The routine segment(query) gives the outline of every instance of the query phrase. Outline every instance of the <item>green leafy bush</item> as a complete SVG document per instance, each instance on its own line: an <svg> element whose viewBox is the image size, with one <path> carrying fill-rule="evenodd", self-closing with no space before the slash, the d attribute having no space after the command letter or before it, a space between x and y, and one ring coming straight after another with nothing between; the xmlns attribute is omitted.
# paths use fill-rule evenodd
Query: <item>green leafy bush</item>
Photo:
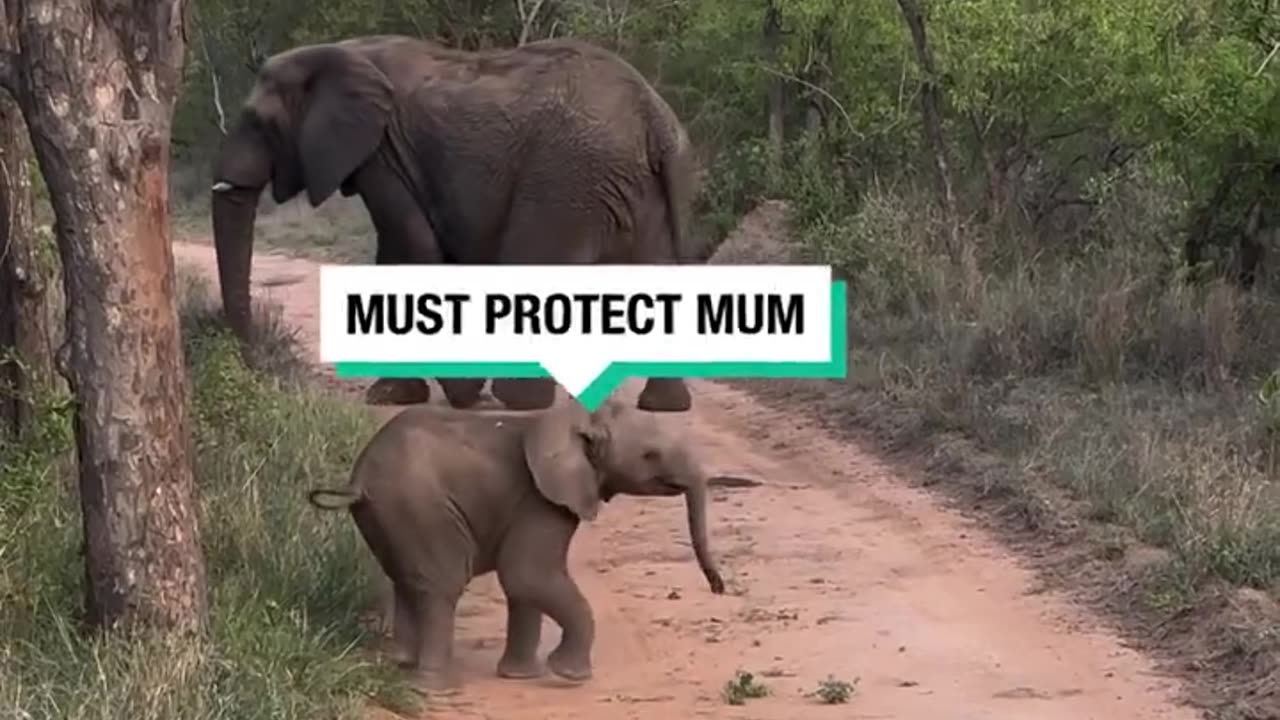
<svg viewBox="0 0 1280 720"><path fill-rule="evenodd" d="M207 645L166 646L153 638L87 637L78 626L82 600L79 508L58 462L70 448L65 412L48 410L41 416L51 429L34 435L28 447L6 450L6 491L12 478L10 459L18 456L28 498L22 505L6 504L0 530L0 715L26 718L146 720L248 718L356 718L365 716L370 699L410 710L411 697L388 668L373 661L366 651L371 638L356 620L371 604L376 567L345 514L319 514L306 503L305 491L313 485L340 482L374 424L362 410L307 389L305 385L250 370L240 360L233 337L200 305L189 300L183 320L193 395L196 476L199 488L203 544L209 575L212 631ZM287 345L286 337L263 340Z"/></svg>

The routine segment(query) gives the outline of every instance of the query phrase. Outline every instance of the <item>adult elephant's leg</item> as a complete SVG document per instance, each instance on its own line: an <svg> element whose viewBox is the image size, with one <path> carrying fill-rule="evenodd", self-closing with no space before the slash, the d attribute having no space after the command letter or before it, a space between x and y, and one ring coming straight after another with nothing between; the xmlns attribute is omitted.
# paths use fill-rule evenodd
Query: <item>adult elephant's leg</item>
<svg viewBox="0 0 1280 720"><path fill-rule="evenodd" d="M637 403L639 409L652 412L682 412L690 410L692 405L692 398L685 382L678 378L649 378L640 394Z"/></svg>
<svg viewBox="0 0 1280 720"><path fill-rule="evenodd" d="M492 382L492 394L507 407L514 410L539 410L549 408L554 404L557 386L554 380L549 378L495 378Z"/></svg>
<svg viewBox="0 0 1280 720"><path fill-rule="evenodd" d="M365 396L365 403L372 405L410 405L430 402L430 388L425 380L417 378L379 378L366 389Z"/></svg>
<svg viewBox="0 0 1280 720"><path fill-rule="evenodd" d="M500 245L498 262L505 265L545 265L590 264L601 262L598 244L588 241L582 230L590 225L590 218L583 218L579 206L543 201L537 194L546 190L539 188L512 208ZM540 410L549 408L555 403L557 384L553 378L495 378L492 382L492 394L511 410Z"/></svg>
<svg viewBox="0 0 1280 720"><path fill-rule="evenodd" d="M379 265L422 264L438 264L444 260L435 233L422 210L399 176L387 167L381 155L377 155L357 172L352 183L366 205L377 234L377 248L375 263ZM365 399L369 405L407 405L429 402L431 389L424 378L380 378L367 389Z"/></svg>
<svg viewBox="0 0 1280 720"><path fill-rule="evenodd" d="M487 378L437 378L437 382L441 385L447 400L450 406L457 409L467 409L473 407L479 400Z"/></svg>
<svg viewBox="0 0 1280 720"><path fill-rule="evenodd" d="M430 388L425 380L418 378L379 378L366 391L365 397L366 403L373 405L409 405L429 402L431 393ZM403 264L400 260L405 255L394 241L380 232L376 239L377 245L375 265Z"/></svg>
<svg viewBox="0 0 1280 720"><path fill-rule="evenodd" d="M679 248L677 242L673 242L671 212L682 206L687 213L687 188L666 186L653 177L652 184L644 184L644 201L634 204L636 225L632 262L650 264L675 265L696 261L689 255L688 248ZM637 400L637 408L652 412L686 412L692 408L692 397L684 379L671 377L648 378ZM664 178L664 182L689 179L678 172ZM671 203L667 203L668 193L676 194Z"/></svg>

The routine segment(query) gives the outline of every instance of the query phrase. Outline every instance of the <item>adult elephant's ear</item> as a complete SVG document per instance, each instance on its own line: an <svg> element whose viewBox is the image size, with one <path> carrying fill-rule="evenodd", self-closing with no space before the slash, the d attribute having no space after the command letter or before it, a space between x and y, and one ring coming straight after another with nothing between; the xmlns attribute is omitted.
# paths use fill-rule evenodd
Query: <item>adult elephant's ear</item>
<svg viewBox="0 0 1280 720"><path fill-rule="evenodd" d="M544 411L525 434L523 440L524 455L538 489L548 500L569 510L583 520L595 520L601 500L599 473L592 462L593 444L601 441L597 427L583 408L577 402L571 402L562 407Z"/></svg>
<svg viewBox="0 0 1280 720"><path fill-rule="evenodd" d="M313 75L305 115L301 120L298 145L308 199L312 206L317 206L335 192L354 171L377 149L383 138L393 102L393 87L386 75L366 57L343 47L335 47L317 59L318 67Z"/></svg>

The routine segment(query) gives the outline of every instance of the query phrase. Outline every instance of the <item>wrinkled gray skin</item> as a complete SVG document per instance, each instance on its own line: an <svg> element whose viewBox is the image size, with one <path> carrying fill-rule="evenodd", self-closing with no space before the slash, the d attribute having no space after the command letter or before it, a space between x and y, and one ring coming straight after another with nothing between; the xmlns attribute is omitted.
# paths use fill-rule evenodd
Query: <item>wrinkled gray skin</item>
<svg viewBox="0 0 1280 720"><path fill-rule="evenodd" d="M672 110L633 67L601 48L570 39L538 41L519 48L471 53L447 49L425 40L399 36L376 36L295 48L271 57L264 65L234 127L222 143L213 172L212 216L222 297L229 324L243 340L250 331L250 275L254 224L259 197L268 182L275 202L282 203L304 192L313 208L337 192L361 196L377 234L376 264L662 264L692 261L695 254L686 231L693 181L688 138ZM495 379L493 394L512 409L541 409L553 404L556 386L548 379ZM679 412L691 408L691 395L680 378L650 379L637 404L644 410ZM369 389L366 400L377 405L426 402L430 391L424 380L382 378ZM478 402L485 378L441 380L451 406L463 408Z"/></svg>
<svg viewBox="0 0 1280 720"><path fill-rule="evenodd" d="M567 570L567 552L579 522L596 518L601 503L619 494L647 496L684 496L694 553L713 593L723 593L725 585L709 551L706 526L706 475L688 445L656 424L656 417L612 402L589 415L576 401L537 414L499 420L474 416L445 421L429 408L408 408L384 425L358 456L346 490L313 490L309 500L323 509L348 507L357 527L393 586L393 654L400 665L416 669L421 689L437 690L458 684L451 666L455 608L470 579L495 570L508 603L506 646L496 672L504 678L532 678L544 673L537 655L543 613L563 628L560 644L547 656L546 667L563 678L581 682L592 676L593 612ZM338 497L336 504L319 501L325 495Z"/></svg>

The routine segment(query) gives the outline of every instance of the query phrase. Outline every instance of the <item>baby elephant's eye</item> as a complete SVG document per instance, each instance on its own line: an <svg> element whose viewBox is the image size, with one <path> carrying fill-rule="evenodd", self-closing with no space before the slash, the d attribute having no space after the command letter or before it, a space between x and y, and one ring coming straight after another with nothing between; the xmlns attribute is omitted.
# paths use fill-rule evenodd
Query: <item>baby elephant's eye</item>
<svg viewBox="0 0 1280 720"><path fill-rule="evenodd" d="M660 459L661 455L658 449L653 448L649 448L644 451L642 456L645 461L655 462Z"/></svg>

